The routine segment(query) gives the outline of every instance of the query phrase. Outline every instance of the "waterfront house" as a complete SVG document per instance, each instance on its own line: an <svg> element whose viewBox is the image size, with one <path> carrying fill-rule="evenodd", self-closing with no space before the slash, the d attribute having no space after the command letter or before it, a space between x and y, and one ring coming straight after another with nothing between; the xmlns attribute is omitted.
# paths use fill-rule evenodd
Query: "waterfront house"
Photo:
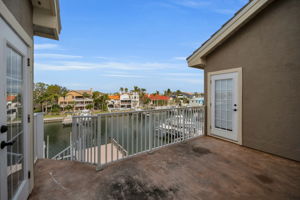
<svg viewBox="0 0 300 200"><path fill-rule="evenodd" d="M109 95L108 105L108 109L110 110L123 109L136 109L139 105L139 94L136 92L121 92L120 94L116 95Z"/></svg>
<svg viewBox="0 0 300 200"><path fill-rule="evenodd" d="M151 101L150 105L157 106L165 106L169 104L170 98L170 97L157 94L149 94L151 95L147 95L147 96Z"/></svg>
<svg viewBox="0 0 300 200"><path fill-rule="evenodd" d="M109 109L110 111L115 109L119 109L120 107L120 96L118 95L110 95L108 96L109 100L107 102L108 111Z"/></svg>
<svg viewBox="0 0 300 200"><path fill-rule="evenodd" d="M85 110L87 105L89 105L93 104L92 93L93 95L93 89L89 89L91 90L72 90L67 93L65 97L59 97L58 102L59 106L63 108L63 109L67 106L69 105L73 107L73 110L77 111L78 110Z"/></svg>
<svg viewBox="0 0 300 200"><path fill-rule="evenodd" d="M26 51L32 56L32 34L26 34L26 21L34 31L30 18L19 19L20 15L13 12L22 6L23 15L34 15L35 9L47 9L45 2L50 4L49 12L43 10L42 14L51 16L38 16L41 21L50 17L53 23L59 24L59 10L58 1L53 0L35 1L0 0L0 46L1 66L0 93L1 128L0 171L1 200L12 199L27 199L30 192L34 187L29 199L65 199L242 199L300 199L299 184L300 166L298 162L271 155L274 154L298 160L299 139L297 135L299 114L298 104L299 70L298 62L299 36L299 28L298 24L300 3L298 0L252 0L226 24L235 24L239 29L233 32L227 26L223 42L219 43L213 42L215 48L208 51L211 55L201 57L201 50L188 59L190 67L205 68L206 92L210 92L209 76L215 86L216 101L208 100L209 94L205 98L205 106L189 108L185 107L122 112L118 113L103 113L96 116L77 116L73 118L71 140L71 145L54 157L59 160L44 159L38 160L33 171L33 141L31 96L32 92L32 59L28 68L26 59L22 60L12 49L7 49L9 54L2 52L7 47L7 40L15 47L21 45L22 55L27 58ZM24 70L23 82L25 90L22 103L22 122L19 117L13 122L6 122L6 97L15 94L17 101L20 96L14 91L10 92L6 86L6 80L13 76L14 80L23 76L5 71L8 65L16 67L18 62ZM241 143L249 149L236 144L235 137L225 138L230 135L230 115L238 118L239 130L243 130ZM241 68L235 75L215 76L209 72L220 66L225 68L229 66ZM222 137L208 130L213 107L216 107L216 129L224 130L228 135ZM7 140L6 136L10 137L15 124L18 124L17 144L24 148L11 148L12 139ZM227 104L231 103L230 93L243 99L243 105L240 100L231 110L224 109L225 95ZM250 146L249 141L265 143L267 149ZM35 30L46 30L44 35L52 33L52 23L47 23L47 27ZM229 117L222 118L224 110L229 113ZM29 47L24 49L21 44L27 41ZM216 60L209 60L211 56L222 56ZM236 87L240 87L237 96L234 92ZM251 148L262 150L273 154L258 151ZM236 79L241 81L236 85ZM9 91L5 96L3 91ZM287 144L292 145L287 150ZM269 41L275 39L277 43ZM217 32L211 39L218 35ZM226 139L226 141L214 138ZM12 152L6 150L18 150Z"/></svg>
<svg viewBox="0 0 300 200"><path fill-rule="evenodd" d="M13 199L27 199L31 191L34 186L33 153L34 140L33 135L33 107L32 103L33 71L34 67L33 58L34 43L33 38L34 35L57 40L61 29L60 18L59 4L58 0L45 0L41 1L33 0L0 0L0 114L0 141L1 145L0 152L0 200Z"/></svg>
<svg viewBox="0 0 300 200"><path fill-rule="evenodd" d="M202 97L194 97L189 100L189 104L187 105L192 106L200 106L204 105L204 98Z"/></svg>
<svg viewBox="0 0 300 200"><path fill-rule="evenodd" d="M300 161L300 125L299 121L300 117L300 65L300 0L253 0L248 3L227 22L187 59L189 66L204 70L205 104L207 108L206 131L208 135L222 139L255 149L295 160Z"/></svg>
<svg viewBox="0 0 300 200"><path fill-rule="evenodd" d="M136 92L132 92L128 93L121 93L120 96L120 107L124 109L134 109L138 107L139 105L139 94Z"/></svg>

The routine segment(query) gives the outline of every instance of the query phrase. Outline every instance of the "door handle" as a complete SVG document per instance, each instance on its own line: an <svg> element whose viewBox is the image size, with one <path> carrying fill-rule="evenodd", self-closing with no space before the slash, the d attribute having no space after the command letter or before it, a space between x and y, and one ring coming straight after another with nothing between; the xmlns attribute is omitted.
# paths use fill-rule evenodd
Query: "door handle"
<svg viewBox="0 0 300 200"><path fill-rule="evenodd" d="M236 107L235 109L234 107L233 111L237 111Z"/></svg>
<svg viewBox="0 0 300 200"><path fill-rule="evenodd" d="M7 132L8 130L8 126L6 125L2 125L0 129L0 132L3 133Z"/></svg>
<svg viewBox="0 0 300 200"><path fill-rule="evenodd" d="M7 146L12 146L15 142L16 141L8 142L2 141L1 144L1 149L3 149Z"/></svg>

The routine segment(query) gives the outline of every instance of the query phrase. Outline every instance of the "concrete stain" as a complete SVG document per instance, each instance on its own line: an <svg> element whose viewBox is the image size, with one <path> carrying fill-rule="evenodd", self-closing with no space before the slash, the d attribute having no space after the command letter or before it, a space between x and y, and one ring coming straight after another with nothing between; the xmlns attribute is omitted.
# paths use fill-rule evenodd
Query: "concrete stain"
<svg viewBox="0 0 300 200"><path fill-rule="evenodd" d="M120 200L123 199L136 199L140 200L161 199L173 199L174 195L177 191L177 187L168 188L166 189L152 185L148 185L144 183L137 179L130 176L122 176L120 177L119 177L109 185L109 189L108 198Z"/></svg>
<svg viewBox="0 0 300 200"><path fill-rule="evenodd" d="M208 149L201 147L193 146L192 149L192 151L198 154L203 155L211 153L212 152Z"/></svg>
<svg viewBox="0 0 300 200"><path fill-rule="evenodd" d="M263 183L268 184L274 183L273 182L273 180L269 177L265 175L259 174L260 175L255 175L257 179Z"/></svg>

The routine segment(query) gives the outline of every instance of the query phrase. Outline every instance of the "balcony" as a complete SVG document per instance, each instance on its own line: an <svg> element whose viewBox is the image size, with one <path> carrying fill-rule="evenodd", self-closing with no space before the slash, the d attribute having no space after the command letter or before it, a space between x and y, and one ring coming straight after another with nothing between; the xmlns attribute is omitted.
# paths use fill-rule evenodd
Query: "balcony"
<svg viewBox="0 0 300 200"><path fill-rule="evenodd" d="M29 199L33 200L38 199L50 200L57 199L168 199L299 199L300 195L299 187L300 183L299 177L300 169L299 163L247 148L242 147L231 143L209 137L204 136L163 148L153 152L142 154L133 158L117 162L101 171L95 171L94 165L89 165L74 161L39 160L35 167L35 187Z"/></svg>
<svg viewBox="0 0 300 200"><path fill-rule="evenodd" d="M204 107L193 107L191 108L182 108L100 114L96 116L83 116L73 117L73 123L71 141L71 146L53 158L58 160L39 159L35 167L35 187L29 199L180 199L300 199L300 181L299 177L300 171L300 163L285 159L214 138L205 136L203 131L205 114Z"/></svg>

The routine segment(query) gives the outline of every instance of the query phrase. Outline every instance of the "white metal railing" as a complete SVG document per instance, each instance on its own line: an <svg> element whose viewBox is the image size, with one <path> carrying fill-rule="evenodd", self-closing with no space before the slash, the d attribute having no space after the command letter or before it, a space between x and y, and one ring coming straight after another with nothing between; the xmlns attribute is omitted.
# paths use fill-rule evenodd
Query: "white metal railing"
<svg viewBox="0 0 300 200"><path fill-rule="evenodd" d="M54 156L50 159L61 160L72 160L71 157L71 146L70 146L66 148L65 149L58 153Z"/></svg>
<svg viewBox="0 0 300 200"><path fill-rule="evenodd" d="M43 113L34 113L34 161L35 161L40 158L45 158L45 151L44 134L44 128Z"/></svg>
<svg viewBox="0 0 300 200"><path fill-rule="evenodd" d="M158 148L190 139L204 134L204 125L205 111L203 106L200 107L186 107L169 109L165 109L141 111L133 111L113 113L105 113L94 116L74 116L72 120L72 131L70 151L70 158L75 160L92 164L96 164L98 169L102 168L103 166L115 161L133 156L144 152L151 151Z"/></svg>

